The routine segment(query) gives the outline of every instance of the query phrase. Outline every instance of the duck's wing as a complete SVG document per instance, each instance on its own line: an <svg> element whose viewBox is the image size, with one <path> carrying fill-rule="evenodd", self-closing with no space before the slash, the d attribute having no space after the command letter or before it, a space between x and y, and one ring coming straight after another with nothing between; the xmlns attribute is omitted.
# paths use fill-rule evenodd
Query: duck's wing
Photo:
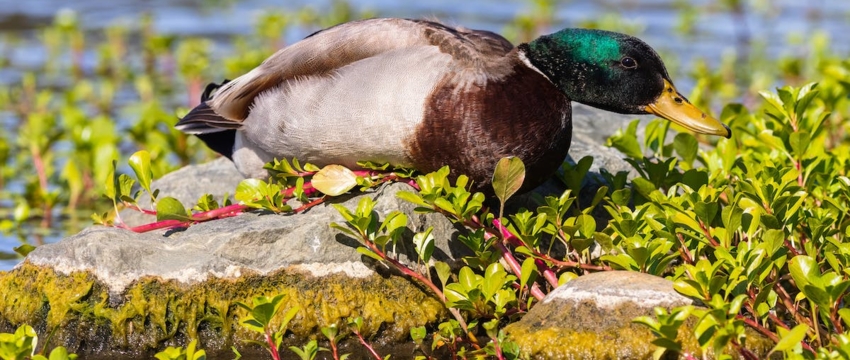
<svg viewBox="0 0 850 360"><path fill-rule="evenodd" d="M364 59L400 49L427 46L438 47L441 52L451 55L458 66L467 68L486 66L487 59L502 57L512 49L513 45L501 36L486 31L450 28L435 22L420 20L392 19L372 19L345 23L317 32L298 42L277 52L251 71L221 86L210 99L194 109L176 124L179 130L191 133L202 133L220 131L227 129L238 129L246 118L257 95L291 80L313 76L331 75L339 68Z"/></svg>

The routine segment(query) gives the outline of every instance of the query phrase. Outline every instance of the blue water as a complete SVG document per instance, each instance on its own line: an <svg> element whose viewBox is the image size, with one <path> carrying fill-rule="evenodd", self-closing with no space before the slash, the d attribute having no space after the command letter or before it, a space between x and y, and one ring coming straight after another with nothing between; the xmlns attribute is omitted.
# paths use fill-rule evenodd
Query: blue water
<svg viewBox="0 0 850 360"><path fill-rule="evenodd" d="M84 28L94 31L117 23L135 27L140 13L150 12L155 20L154 26L159 33L182 35L199 35L222 41L235 34L246 35L253 33L254 19L267 10L294 10L310 5L320 11L328 7L329 1L299 0L275 1L271 0L217 1L234 4L227 7L205 5L211 1L185 0L174 1L160 0L28 0L0 0L0 53L8 54L11 67L0 70L0 84L16 82L23 70L35 68L44 61L46 54L37 37L37 27L51 23L58 9L71 9L77 13ZM688 64L695 58L704 58L711 64L717 64L724 53L735 50L736 36L742 23L725 12L715 8L714 1L704 0L691 2L706 8L696 21L693 35L683 37L677 33L678 12L672 0L621 0L587 1L572 0L557 6L551 31L595 19L606 13L619 13L622 22L640 29L639 36L663 53L676 53L681 64ZM772 10L748 7L744 21L752 34L752 41L766 44L766 53L776 56L798 53L804 49L806 39L816 31L826 32L831 38L835 51L850 53L850 1L836 0L774 0ZM390 0L349 0L355 9L375 11L379 16L434 18L451 24L502 32L510 20L530 10L530 1L460 0L400 1ZM5 237L0 233L0 254L11 254L13 248L21 243L16 237ZM314 29L297 29L288 33L285 39L288 43L296 41ZM0 111L0 124L8 130L15 120ZM802 34L802 45L787 46L791 34ZM0 270L9 269L21 259L0 260ZM57 241L62 234L56 233L46 238L48 242ZM12 42L7 35L11 33L25 40ZM681 66L676 75L682 78L687 69ZM679 84L685 92L690 87L684 82ZM85 56L94 62L95 54L90 53ZM2 189L12 193L20 189ZM3 202L0 207L9 207Z"/></svg>
<svg viewBox="0 0 850 360"><path fill-rule="evenodd" d="M284 3L271 0L244 0L228 7L204 5L205 1L128 0L109 1L91 0L48 0L20 1L2 0L0 4L0 24L12 22L0 27L0 31L24 31L50 22L58 9L66 8L75 10L81 18L84 28L95 29L122 23L132 25L143 11L154 15L156 29L162 33L185 35L201 35L215 37L252 33L253 19L266 10L296 10L308 5L320 10L326 8L329 1L288 0ZM716 60L724 51L733 49L737 20L707 0L690 2L707 8L696 20L694 37L679 37L675 31L678 13L673 0L607 0L603 1L565 1L556 7L555 20L552 31L597 18L604 13L618 12L626 23L640 24L645 27L640 36L650 44L663 50L676 51L686 64L692 55ZM817 30L829 33L837 50L847 51L850 47L847 37L850 31L850 1L828 0L799 1L793 0L774 0L772 10L747 7L746 23L753 34L753 40L767 43L767 52L777 55L790 51L785 45L789 34L810 34ZM458 0L405 1L383 0L349 0L356 9L375 11L381 16L416 17L437 18L448 23L501 32L510 20L530 9L530 1ZM43 58L43 49L25 44L15 44L13 60L16 65L25 68ZM291 31L285 38L289 43L303 37L310 30ZM0 38L0 49L8 45ZM15 17L26 20L9 21Z"/></svg>

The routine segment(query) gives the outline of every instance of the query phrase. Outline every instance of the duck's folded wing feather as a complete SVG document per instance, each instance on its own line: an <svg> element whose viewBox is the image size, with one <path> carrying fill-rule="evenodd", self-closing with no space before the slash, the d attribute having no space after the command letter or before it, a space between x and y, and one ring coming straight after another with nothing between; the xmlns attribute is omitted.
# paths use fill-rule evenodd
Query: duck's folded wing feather
<svg viewBox="0 0 850 360"><path fill-rule="evenodd" d="M483 32L451 29L434 22L399 19L371 19L346 23L320 31L296 43L277 52L252 71L223 86L208 103L216 113L232 121L243 121L247 116L252 102L258 94L293 78L327 74L356 61L403 48L422 46L439 46L442 51L449 53L462 62L475 61L477 53L494 51L503 54L510 50L511 44L497 35ZM481 48L486 43L488 48Z"/></svg>
<svg viewBox="0 0 850 360"><path fill-rule="evenodd" d="M219 115L211 108L207 104L203 102L193 109L183 117L180 120L175 126L179 130L188 134L205 134L218 132L232 129L235 130L240 128L242 122L232 121L227 119Z"/></svg>

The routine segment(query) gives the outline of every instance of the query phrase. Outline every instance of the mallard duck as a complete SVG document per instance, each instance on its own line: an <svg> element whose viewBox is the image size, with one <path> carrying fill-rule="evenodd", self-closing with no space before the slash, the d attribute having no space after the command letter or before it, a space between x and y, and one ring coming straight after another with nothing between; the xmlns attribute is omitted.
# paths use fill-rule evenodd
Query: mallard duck
<svg viewBox="0 0 850 360"><path fill-rule="evenodd" d="M467 174L477 190L487 189L496 163L501 157L516 156L524 161L527 173L523 191L535 188L558 170L569 150L571 135L571 100L616 113L658 115L694 132L730 137L730 128L694 107L674 86L659 55L643 41L624 34L590 29L565 29L514 47L508 40L492 32L449 27L432 21L387 18L348 22L315 33L275 53L256 68L230 82L209 88L203 102L179 121L176 128L198 136L213 149L232 160L244 177L267 178L263 165L275 158L293 158L318 165L337 164L356 169L358 160L385 163L430 172L449 164L453 175Z"/></svg>

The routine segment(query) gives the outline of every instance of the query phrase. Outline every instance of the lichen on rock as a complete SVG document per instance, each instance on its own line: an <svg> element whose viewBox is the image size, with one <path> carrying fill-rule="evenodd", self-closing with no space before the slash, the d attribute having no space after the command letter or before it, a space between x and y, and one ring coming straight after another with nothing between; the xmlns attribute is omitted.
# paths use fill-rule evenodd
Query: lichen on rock
<svg viewBox="0 0 850 360"><path fill-rule="evenodd" d="M246 339L260 340L256 334L244 330L237 322L246 314L235 302L250 302L254 296L286 294L284 310L298 306L300 310L289 326L289 335L285 341L291 345L300 345L319 332L318 328L332 324L344 325L352 316L364 318L363 334L379 343L395 343L405 340L411 328L435 322L445 318L446 311L441 302L402 277L373 274L367 277L351 278L343 274L330 274L319 278L298 270L282 270L266 275L248 274L236 279L213 279L189 285L175 281L149 277L138 280L128 287L119 301L111 301L107 288L91 275L81 272L64 275L51 269L26 263L9 272L0 274L0 285L4 289L0 298L0 307L3 311L3 331L9 331L21 323L31 324L41 333L55 332L53 341L64 345L81 354L114 354L151 355L158 348L169 345L180 345L188 340L199 339L205 348L212 350L226 349Z"/></svg>

